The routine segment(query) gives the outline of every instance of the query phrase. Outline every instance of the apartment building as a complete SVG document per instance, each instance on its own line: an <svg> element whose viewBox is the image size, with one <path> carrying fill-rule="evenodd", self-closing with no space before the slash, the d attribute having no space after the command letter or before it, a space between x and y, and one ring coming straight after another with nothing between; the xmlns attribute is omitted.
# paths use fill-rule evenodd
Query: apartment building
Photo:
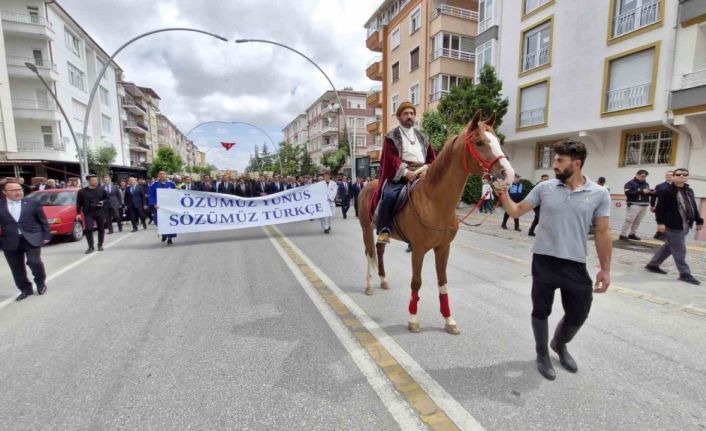
<svg viewBox="0 0 706 431"><path fill-rule="evenodd" d="M376 109L367 106L367 93L347 88L339 92L343 107L339 106L335 91L328 91L321 95L306 111L305 117L308 123L308 138L307 149L315 164L320 165L324 155L336 152L341 138L348 133L355 147L355 155L359 176L370 176L370 164L369 153L379 147L368 127L371 122L380 121L376 116ZM351 164L347 163L342 170L350 172ZM348 121L345 125L344 113Z"/></svg>
<svg viewBox="0 0 706 431"><path fill-rule="evenodd" d="M55 102L37 77L24 63L31 63L54 91L71 122L80 144L84 139L82 133L84 116L88 107L88 93L109 56L57 2L45 2L33 0L4 0L0 6L2 36L0 40L0 163L0 175L49 176L62 179L80 174L77 151L65 120L61 115ZM121 144L120 112L116 75L121 69L112 62L101 80L98 94L91 108L90 122L85 140L91 150L103 146L112 146L117 150L116 167L128 165L128 155Z"/></svg>
<svg viewBox="0 0 706 431"><path fill-rule="evenodd" d="M121 97L121 101L122 111L121 120L123 135L123 142L127 144L130 164L130 166L137 167L145 167L152 162L154 157L152 149L153 143L150 132L148 117L149 113L148 103L145 95L140 88L132 82L120 81L119 86Z"/></svg>
<svg viewBox="0 0 706 431"><path fill-rule="evenodd" d="M158 113L157 117L158 123L158 148L164 148L162 147L172 148L182 159L186 165L192 151L188 143L189 142L185 135L164 115Z"/></svg>
<svg viewBox="0 0 706 431"><path fill-rule="evenodd" d="M399 103L408 100L417 107L417 118L420 122L425 111L436 109L440 99L464 78L471 79L475 76L476 37L479 27L479 0L385 0L365 23L367 34L366 46L372 51L379 53L367 65L366 74L371 80L380 81L380 85L371 89L367 99L369 107L377 109L380 115L379 124L369 124L371 133L378 136L376 141L381 142L381 135L398 125L394 115Z"/></svg>
<svg viewBox="0 0 706 431"><path fill-rule="evenodd" d="M306 114L300 114L282 130L284 141L295 146L304 146L308 141L308 120Z"/></svg>

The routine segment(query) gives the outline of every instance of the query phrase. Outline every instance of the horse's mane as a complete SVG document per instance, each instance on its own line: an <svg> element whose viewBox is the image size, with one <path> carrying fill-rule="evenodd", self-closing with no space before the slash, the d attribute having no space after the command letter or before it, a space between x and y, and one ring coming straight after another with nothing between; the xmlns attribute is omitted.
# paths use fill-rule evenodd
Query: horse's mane
<svg viewBox="0 0 706 431"><path fill-rule="evenodd" d="M444 175L451 163L454 155L454 141L459 135L453 135L447 139L444 143L442 150L438 155L434 161L429 167L428 171L425 177L425 181L431 186L436 185Z"/></svg>

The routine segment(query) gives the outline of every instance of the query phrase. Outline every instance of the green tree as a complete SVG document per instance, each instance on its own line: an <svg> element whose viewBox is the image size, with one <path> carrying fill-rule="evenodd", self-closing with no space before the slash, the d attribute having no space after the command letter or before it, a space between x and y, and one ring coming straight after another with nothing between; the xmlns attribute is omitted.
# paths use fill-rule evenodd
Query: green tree
<svg viewBox="0 0 706 431"><path fill-rule="evenodd" d="M330 170L332 175L336 175L345 164L350 154L349 142L346 133L339 138L338 150L334 153L324 156L321 161L324 166Z"/></svg>
<svg viewBox="0 0 706 431"><path fill-rule="evenodd" d="M176 153L174 149L167 147L163 147L158 150L157 156L153 161L149 169L148 174L151 177L155 177L159 171L164 171L170 174L180 172L183 166L183 159Z"/></svg>
<svg viewBox="0 0 706 431"><path fill-rule="evenodd" d="M301 154L300 160L299 171L300 175L315 175L318 171L318 167L314 163L312 158L307 150L307 145L305 145L300 148Z"/></svg>
<svg viewBox="0 0 706 431"><path fill-rule="evenodd" d="M110 168L117 154L117 152L115 148L111 146L108 146L88 151L87 159L90 172L100 177L110 174Z"/></svg>
<svg viewBox="0 0 706 431"><path fill-rule="evenodd" d="M300 148L286 142L281 142L279 145L279 151L275 156L273 162L273 169L275 173L287 176L295 175L298 173L301 154Z"/></svg>
<svg viewBox="0 0 706 431"><path fill-rule="evenodd" d="M433 147L437 153L443 148L443 145L449 136L459 133L463 126L459 124L447 124L443 116L437 111L426 111L423 117L422 124L422 129L429 137Z"/></svg>
<svg viewBox="0 0 706 431"><path fill-rule="evenodd" d="M273 171L273 166L274 156L270 152L266 142L264 143L262 149L260 153L261 169L264 171Z"/></svg>

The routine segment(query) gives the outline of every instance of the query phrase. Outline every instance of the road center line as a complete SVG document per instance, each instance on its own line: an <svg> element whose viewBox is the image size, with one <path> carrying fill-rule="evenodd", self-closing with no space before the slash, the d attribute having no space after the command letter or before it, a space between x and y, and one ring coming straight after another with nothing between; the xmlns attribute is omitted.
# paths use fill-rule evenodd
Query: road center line
<svg viewBox="0 0 706 431"><path fill-rule="evenodd" d="M391 337L372 319L275 226L269 226L264 228L278 251L312 299L315 304L322 302L321 306L333 317L335 323L332 327L340 325L346 337L355 337L359 343L358 347L367 352L377 372L382 372L397 390L419 415L420 419L432 429L457 429L482 431L483 427ZM301 277L308 281L302 284ZM323 307L324 302L329 307ZM381 397L384 403L386 398Z"/></svg>

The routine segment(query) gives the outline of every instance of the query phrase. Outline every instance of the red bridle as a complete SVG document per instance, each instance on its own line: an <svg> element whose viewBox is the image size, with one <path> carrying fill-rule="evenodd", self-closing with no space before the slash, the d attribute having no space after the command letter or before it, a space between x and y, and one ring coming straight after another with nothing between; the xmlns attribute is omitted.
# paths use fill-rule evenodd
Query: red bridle
<svg viewBox="0 0 706 431"><path fill-rule="evenodd" d="M464 143L467 151L464 151L464 169L467 174L471 174L467 161L467 153L470 152L475 161L476 161L483 171L483 173L489 173L491 166L500 160L506 158L506 156L502 154L494 157L494 158L488 161L484 160L479 153L473 142L472 136L470 131L465 134L464 139Z"/></svg>

